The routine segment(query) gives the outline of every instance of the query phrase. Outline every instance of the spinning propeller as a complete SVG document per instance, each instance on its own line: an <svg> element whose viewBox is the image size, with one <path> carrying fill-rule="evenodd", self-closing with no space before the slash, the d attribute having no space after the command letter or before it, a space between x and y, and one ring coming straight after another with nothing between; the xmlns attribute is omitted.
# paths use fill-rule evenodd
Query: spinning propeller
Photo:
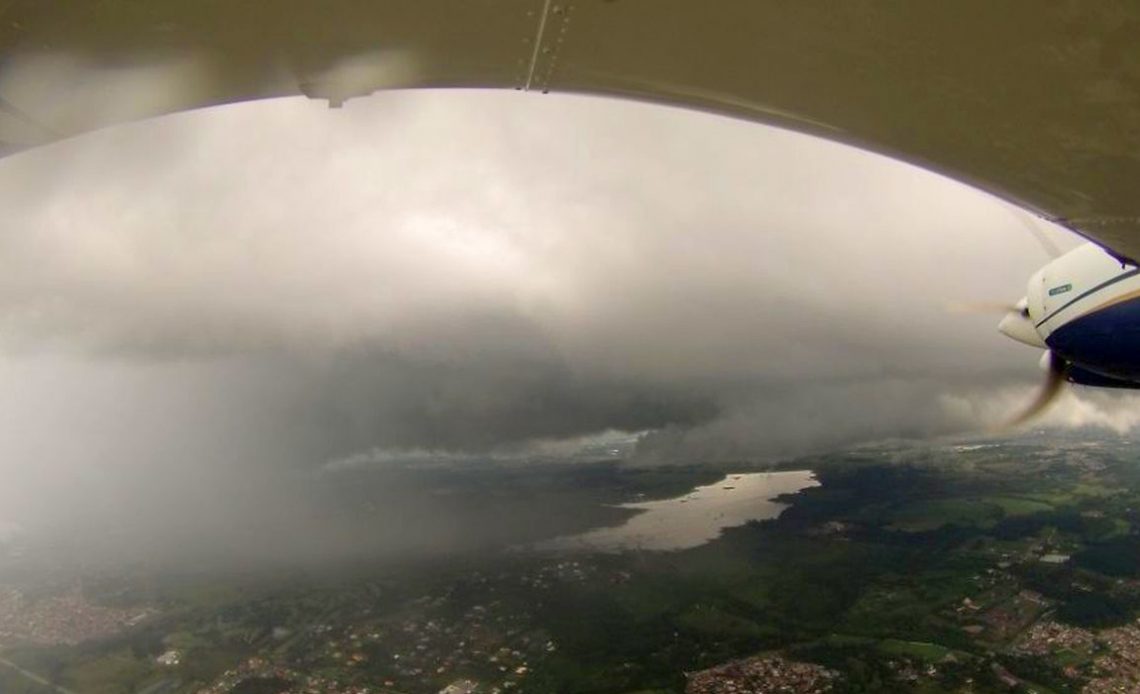
<svg viewBox="0 0 1140 694"><path fill-rule="evenodd" d="M994 314L1004 315L998 325L998 331L1019 342L1046 350L1041 359L1041 367L1046 373L1045 379L1034 399L1022 412L998 426L998 430L1019 426L1033 420L1047 409L1062 392L1067 379L1070 366L1064 359L1049 348L1039 334L1030 315L1028 298L1023 298L1013 305L1002 302L975 302L950 304L947 308L953 313ZM1051 260L1061 257L1061 251L1027 213L1013 207L1012 212L1023 223Z"/></svg>

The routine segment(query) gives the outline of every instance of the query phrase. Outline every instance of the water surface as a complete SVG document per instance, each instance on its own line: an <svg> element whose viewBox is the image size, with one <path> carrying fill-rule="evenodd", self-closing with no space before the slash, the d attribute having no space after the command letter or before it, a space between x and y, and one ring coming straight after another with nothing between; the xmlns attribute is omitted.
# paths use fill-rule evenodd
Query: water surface
<svg viewBox="0 0 1140 694"><path fill-rule="evenodd" d="M591 549L610 552L634 549L657 550L679 550L700 545L717 538L723 528L742 525L749 521L775 518L788 505L772 500L781 495L820 485L812 471L730 474L717 483L699 487L680 497L655 501L623 504L619 507L642 511L619 526L596 529L582 534L557 538L540 544L539 549Z"/></svg>

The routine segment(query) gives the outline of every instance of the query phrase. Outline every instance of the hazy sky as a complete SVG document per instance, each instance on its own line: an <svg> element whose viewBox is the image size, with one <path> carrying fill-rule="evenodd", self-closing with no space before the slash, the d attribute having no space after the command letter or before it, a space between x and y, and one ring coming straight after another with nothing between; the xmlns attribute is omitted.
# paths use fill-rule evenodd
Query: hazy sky
<svg viewBox="0 0 1140 694"><path fill-rule="evenodd" d="M705 114L599 99L455 91L387 93L350 102L340 111L301 99L239 105L127 125L0 160L0 476L0 519L127 508L176 490L187 507L224 503L225 491L269 469L310 469L365 451L428 449L481 453L609 430L660 430L641 445L640 462L771 457L896 435L923 435L981 427L1024 405L1039 377L1038 353L997 334L997 317L947 314L948 301L1016 301L1030 273L1048 260L1016 213L993 198L911 166L811 138ZM1135 411L1100 396L1064 402L1051 421L1129 428Z"/></svg>

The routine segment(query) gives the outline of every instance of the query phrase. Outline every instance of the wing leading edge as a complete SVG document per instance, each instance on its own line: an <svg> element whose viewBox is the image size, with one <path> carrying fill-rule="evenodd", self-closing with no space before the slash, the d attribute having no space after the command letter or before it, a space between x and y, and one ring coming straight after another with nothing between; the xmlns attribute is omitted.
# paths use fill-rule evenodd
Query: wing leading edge
<svg viewBox="0 0 1140 694"><path fill-rule="evenodd" d="M916 3L899 0L852 0L846 3L712 0L376 0L261 0L119 0L112 2L13 0L0 13L0 148L10 153L118 122L217 104L301 94L336 104L383 88L479 87L598 94L701 109L815 134L900 158L980 187L1081 232L1124 257L1140 258L1140 52L1133 49L1140 32L1140 4L1123 0L1080 5L1019 0Z"/></svg>

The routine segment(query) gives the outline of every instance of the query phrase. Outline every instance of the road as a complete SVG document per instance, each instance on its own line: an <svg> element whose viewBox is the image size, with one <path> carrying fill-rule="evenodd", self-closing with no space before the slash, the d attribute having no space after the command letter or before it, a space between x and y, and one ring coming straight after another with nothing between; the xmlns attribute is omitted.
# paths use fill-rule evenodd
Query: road
<svg viewBox="0 0 1140 694"><path fill-rule="evenodd" d="M0 664L9 668L19 673L26 678L39 684L50 688L59 694L79 694L79 693L54 684L42 677L21 667L10 661L0 656Z"/></svg>

